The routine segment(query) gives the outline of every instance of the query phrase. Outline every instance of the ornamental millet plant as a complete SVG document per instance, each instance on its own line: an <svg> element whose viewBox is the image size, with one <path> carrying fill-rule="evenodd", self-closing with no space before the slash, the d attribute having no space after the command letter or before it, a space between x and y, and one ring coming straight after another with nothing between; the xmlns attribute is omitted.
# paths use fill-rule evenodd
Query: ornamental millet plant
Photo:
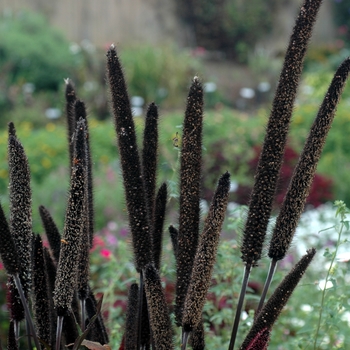
<svg viewBox="0 0 350 350"><path fill-rule="evenodd" d="M189 346L196 350L205 349L205 333L202 321L202 313L210 283L222 226L226 211L230 186L230 174L226 172L220 176L208 213L200 232L200 187L202 172L203 87L199 77L194 77L188 94L181 137L179 187L179 210L178 223L164 229L168 193L166 181L157 190L158 134L158 108L153 102L149 105L146 116L142 147L139 152L126 82L116 48L113 44L107 52L107 80L109 85L112 110L121 164L135 269L140 281L130 286L126 321L120 349L174 349L176 344L184 350ZM50 203L44 203L38 208L50 248L43 247L41 237L32 233L30 175L28 161L13 124L9 127L10 221L0 206L0 254L9 278L8 306L11 314L8 349L18 349L19 323L25 318L27 326L28 348L33 349L32 339L37 349L61 349L65 346L76 350L82 345L108 348L109 338L100 310L102 301L97 302L89 283L89 250L92 245L94 221L93 180L88 119L84 103L78 99L73 83L67 78L65 91L70 175L70 181L64 227L61 233L50 213ZM233 350L250 270L257 265L261 257L287 136L307 45L321 0L304 0L290 40L267 127L250 201L247 219L242 235L241 251L245 272L228 350ZM268 245L268 255L272 260L269 274L252 327L239 349L246 350L267 350L272 328L288 299L316 253L311 247L287 276L283 280L265 304L264 300L278 261L283 259L290 245L308 193L325 140L350 69L350 59L346 59L337 70L310 132L291 181L274 228L271 241ZM172 322L161 281L161 258L163 236L167 231L171 236L176 264L175 325ZM174 325L182 328L182 339L173 339ZM31 299L33 307L32 312L27 304Z"/></svg>

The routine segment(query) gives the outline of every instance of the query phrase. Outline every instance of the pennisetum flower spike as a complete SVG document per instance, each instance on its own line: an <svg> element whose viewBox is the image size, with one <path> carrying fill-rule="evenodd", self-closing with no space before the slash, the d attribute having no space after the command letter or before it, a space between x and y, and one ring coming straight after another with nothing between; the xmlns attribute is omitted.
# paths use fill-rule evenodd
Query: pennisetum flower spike
<svg viewBox="0 0 350 350"><path fill-rule="evenodd" d="M155 266L160 271L160 266L162 247L163 233L163 229L165 217L167 197L167 186L164 182L159 189L157 195L155 203L154 214L154 223L152 227L153 249L153 253L154 257L153 258Z"/></svg>
<svg viewBox="0 0 350 350"><path fill-rule="evenodd" d="M176 292L175 317L177 325L182 325L182 319L183 307L191 275L194 257L193 252L197 250L199 235L200 207L200 189L202 158L202 135L203 113L203 88L198 77L194 77L187 99L187 104L183 126L181 153L180 180L180 199L179 226L177 240L177 269Z"/></svg>
<svg viewBox="0 0 350 350"><path fill-rule="evenodd" d="M87 212L88 219L87 226L89 238L90 247L91 249L93 244L94 224L94 216L93 193L93 187L92 164L92 159L90 147L90 135L89 131L87 115L85 105L81 100L75 100L73 108L74 106L75 120L77 121L81 118L85 119L86 135L86 157L87 179L87 196L86 200Z"/></svg>
<svg viewBox="0 0 350 350"><path fill-rule="evenodd" d="M251 269L260 260L273 201L282 161L295 99L300 78L302 72L303 62L310 37L322 0L309 1L305 0L301 8L291 35L279 81L273 102L266 133L255 176L255 181L251 195L246 223L243 232L243 237L241 247L242 259L245 264L245 270L230 341L229 350L233 350L246 289Z"/></svg>
<svg viewBox="0 0 350 350"><path fill-rule="evenodd" d="M107 52L107 74L111 92L112 104L119 151L120 155L123 178L129 221L132 237L132 242L134 254L134 262L136 269L140 274L139 295L139 329L138 342L140 342L141 334L141 323L143 292L143 268L148 264L152 262L152 243L145 191L136 139L135 128L129 99L122 69L115 46L113 44Z"/></svg>
<svg viewBox="0 0 350 350"><path fill-rule="evenodd" d="M158 150L158 110L157 106L153 103L151 103L148 108L146 115L144 134L143 140L142 159L142 169L144 181L146 198L147 198L146 202L149 220L151 226L152 226L153 222L155 199L156 177L157 162ZM151 228L151 232L153 229Z"/></svg>
<svg viewBox="0 0 350 350"><path fill-rule="evenodd" d="M126 322L125 335L125 343L126 349L137 350L137 328L138 322L137 324L138 302L138 285L135 283L130 286L128 297L128 302Z"/></svg>
<svg viewBox="0 0 350 350"><path fill-rule="evenodd" d="M230 175L227 171L219 180L218 185L211 204L208 215L206 219L195 256L191 277L184 305L182 322L184 334L192 331L202 321L202 311L206 298L207 293L211 282L211 276L216 257L217 249L219 242L220 234L226 211L230 186ZM184 341L182 349L186 349L186 344Z"/></svg>
<svg viewBox="0 0 350 350"><path fill-rule="evenodd" d="M161 285L161 281L158 272L152 264L150 264L145 267L144 275L145 289L147 300L147 304L150 320L150 322L155 349L173 349L172 332L170 319L164 293Z"/></svg>
<svg viewBox="0 0 350 350"><path fill-rule="evenodd" d="M68 132L67 136L68 138L69 152L69 156L70 168L71 170L73 165L72 163L74 154L74 150L73 135L76 127L76 123L77 121L75 117L74 106L74 104L77 98L76 96L75 89L72 82L68 77L65 81L66 86L65 88L66 108L67 128Z"/></svg>
<svg viewBox="0 0 350 350"><path fill-rule="evenodd" d="M107 57L107 70L111 93L113 111L122 168L126 200L132 237L136 269L139 273L146 265L152 261L150 226L148 220L147 210L144 187L139 156L137 146L135 129L128 95L121 66L114 45L108 50Z"/></svg>
<svg viewBox="0 0 350 350"><path fill-rule="evenodd" d="M307 250L307 254L304 255L292 270L283 280L269 299L255 320L253 325L240 348L240 350L256 349L251 346L252 342L257 339L257 336L262 332L271 331L273 325L279 316L283 308L286 304L289 298L302 277L313 258L316 252L314 248Z"/></svg>
<svg viewBox="0 0 350 350"><path fill-rule="evenodd" d="M272 259L269 272L257 311L257 313L261 310L277 261L282 260L285 256L291 244L293 237L307 198L321 153L336 112L336 107L338 104L350 71L350 58L347 58L340 66L337 70L331 83L321 106L313 124L298 162L296 166L280 211L276 221L269 247L268 256Z"/></svg>
<svg viewBox="0 0 350 350"><path fill-rule="evenodd" d="M32 223L31 200L30 175L28 161L22 145L13 133L14 128L9 127L8 153L10 185L9 183L10 205L10 216L9 225L11 234L16 247L17 253L21 257L19 274L25 295L27 298L31 285L31 264L32 242Z"/></svg>
<svg viewBox="0 0 350 350"><path fill-rule="evenodd" d="M75 143L75 148L73 160L73 165L71 177L71 182L65 220L60 256L57 271L54 294L54 302L56 311L58 316L56 338L56 350L60 350L60 344L63 320L64 316L69 315L72 302L75 290L75 284L77 277L81 246L84 215L86 180L85 164L86 156L86 136L85 121L81 119L78 121L74 139Z"/></svg>
<svg viewBox="0 0 350 350"><path fill-rule="evenodd" d="M33 309L35 317L37 333L39 338L47 344L51 344L51 331L50 327L51 323L50 314L50 306L48 292L48 286L47 275L45 266L44 251L40 235L36 235L34 239L33 250Z"/></svg>
<svg viewBox="0 0 350 350"><path fill-rule="evenodd" d="M7 273L10 275L14 275L18 273L20 269L20 264L18 255L16 247L12 237L10 231L7 220L3 211L1 204L0 205L0 254L2 261Z"/></svg>
<svg viewBox="0 0 350 350"><path fill-rule="evenodd" d="M49 242L52 253L56 263L58 263L59 259L61 244L61 236L57 227L48 209L41 205L39 208L39 212L46 235Z"/></svg>

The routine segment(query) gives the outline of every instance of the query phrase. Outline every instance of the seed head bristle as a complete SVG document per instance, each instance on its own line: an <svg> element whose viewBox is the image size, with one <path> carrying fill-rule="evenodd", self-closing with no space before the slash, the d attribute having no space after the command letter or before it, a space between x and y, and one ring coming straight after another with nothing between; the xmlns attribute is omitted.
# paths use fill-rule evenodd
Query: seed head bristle
<svg viewBox="0 0 350 350"><path fill-rule="evenodd" d="M10 208L10 216L9 225L11 234L16 247L17 253L20 258L20 268L19 275L25 295L27 296L31 287L31 277L32 237L32 222L31 199L30 174L28 160L22 145L16 137L10 134L8 142L8 152L9 174L10 183L9 186Z"/></svg>
<svg viewBox="0 0 350 350"><path fill-rule="evenodd" d="M87 226L89 237L90 248L92 248L93 243L94 225L94 221L93 188L92 161L90 146L90 136L88 124L88 121L85 104L80 100L76 100L74 103L74 107L75 119L78 120L82 117L85 121L86 135L86 159L87 165L86 163L87 173L87 193L86 202L87 200L86 206L88 211L87 216L88 217Z"/></svg>
<svg viewBox="0 0 350 350"><path fill-rule="evenodd" d="M45 266L45 262L42 241L40 235L36 235L34 239L33 250L33 310L35 317L35 321L37 333L37 336L48 344L51 344L51 331L50 326L51 322L50 315L50 307L48 290L47 275Z"/></svg>
<svg viewBox="0 0 350 350"><path fill-rule="evenodd" d="M172 225L170 225L169 228L168 228L171 239L172 244L175 257L176 260L177 258L177 254L178 246L177 248L178 234L178 230Z"/></svg>
<svg viewBox="0 0 350 350"><path fill-rule="evenodd" d="M125 345L127 349L133 350L137 350L137 338L138 330L137 323L138 317L137 319L138 311L138 297L139 289L137 284L133 283L130 287L128 295L127 317L126 317L125 340Z"/></svg>
<svg viewBox="0 0 350 350"><path fill-rule="evenodd" d="M304 209L305 202L308 195L325 142L336 112L336 107L339 101L350 71L350 58L347 58L340 66L336 72L327 92L316 118L312 126L301 155L296 166L279 214L277 218L269 248L269 257L275 260L282 260L290 247L298 222Z"/></svg>
<svg viewBox="0 0 350 350"><path fill-rule="evenodd" d="M215 193L208 213L195 257L190 281L184 305L182 323L183 328L185 332L190 332L195 328L202 319L202 311L208 290L211 283L211 277L213 268L216 258L217 249L219 242L220 234L227 207L230 184L230 175L227 171L220 179Z"/></svg>
<svg viewBox="0 0 350 350"><path fill-rule="evenodd" d="M308 250L306 254L299 261L292 270L283 280L266 303L256 318L252 327L245 339L240 349L246 350L248 345L255 339L257 335L265 329L270 331L273 325L279 316L283 308L286 304L289 298L302 277L317 251L313 248Z"/></svg>
<svg viewBox="0 0 350 350"><path fill-rule="evenodd" d="M183 308L184 303L192 270L194 255L198 245L199 233L200 209L200 190L202 159L202 136L203 114L203 88L198 79L194 79L189 91L183 126L183 131L181 147L180 188L179 225L177 243L177 269L176 292L175 317L178 325L181 324Z"/></svg>
<svg viewBox="0 0 350 350"><path fill-rule="evenodd" d="M190 334L189 341L190 346L191 344L192 350L204 350L205 348L205 336L203 324L203 321L200 321L192 331Z"/></svg>
<svg viewBox="0 0 350 350"><path fill-rule="evenodd" d="M146 265L152 261L152 243L148 218L145 192L136 140L136 134L128 94L121 65L114 47L111 47L107 54L107 70L111 93L113 111L121 162L126 200L132 237L136 269L140 272Z"/></svg>
<svg viewBox="0 0 350 350"><path fill-rule="evenodd" d="M65 79L66 85L65 93L66 103L66 111L67 125L69 152L70 169L71 169L73 164L72 163L74 154L74 150L73 135L76 127L76 123L77 121L75 117L74 108L74 103L77 99L75 91L75 87L70 79Z"/></svg>
<svg viewBox="0 0 350 350"><path fill-rule="evenodd" d="M41 205L39 208L39 212L44 228L47 238L49 242L51 251L56 262L57 263L59 259L61 243L61 236L57 227L48 209Z"/></svg>
<svg viewBox="0 0 350 350"><path fill-rule="evenodd" d="M165 217L167 197L167 186L164 182L159 189L157 195L155 203L154 216L154 222L152 234L153 244L153 250L154 258L153 258L155 266L159 271L160 265L162 248L163 234L163 229Z"/></svg>
<svg viewBox="0 0 350 350"><path fill-rule="evenodd" d="M69 314L74 294L80 256L82 236L82 232L84 225L84 210L85 200L86 178L85 168L86 150L86 133L84 120L78 120L77 127L75 134L75 150L74 155L70 189L67 208L66 212L64 229L59 261L57 271L54 295L54 300L55 306L58 316L64 316Z"/></svg>
<svg viewBox="0 0 350 350"><path fill-rule="evenodd" d="M4 266L6 270L9 275L14 275L18 273L20 269L19 259L16 247L10 232L9 226L1 205L0 206L0 255Z"/></svg>
<svg viewBox="0 0 350 350"><path fill-rule="evenodd" d="M161 281L158 272L152 264L148 264L144 270L144 279L146 296L150 322L154 344L156 349L173 349L171 322L169 316L168 309L164 293L161 285Z"/></svg>
<svg viewBox="0 0 350 350"><path fill-rule="evenodd" d="M145 187L145 191L147 199L146 202L149 220L150 225L153 226L154 214L155 197L156 179L157 159L158 153L158 110L157 106L153 102L149 106L147 111L145 125L143 141L142 160L142 170L144 181ZM151 233L153 229L151 226Z"/></svg>
<svg viewBox="0 0 350 350"><path fill-rule="evenodd" d="M242 259L246 264L254 266L261 257L261 255L275 192L280 170L295 99L302 70L304 57L320 5L323 0L317 0L313 1L305 0L302 6L295 24L289 43L274 100L272 109L268 123L266 134L255 177L255 181L251 195L247 220L245 225L241 249Z"/></svg>
<svg viewBox="0 0 350 350"><path fill-rule="evenodd" d="M7 309L9 310L10 316L10 320L12 320L16 322L19 322L23 320L25 315L24 314L24 310L19 294L15 285L15 283L12 276L8 276L7 287L7 292L6 296L7 300Z"/></svg>

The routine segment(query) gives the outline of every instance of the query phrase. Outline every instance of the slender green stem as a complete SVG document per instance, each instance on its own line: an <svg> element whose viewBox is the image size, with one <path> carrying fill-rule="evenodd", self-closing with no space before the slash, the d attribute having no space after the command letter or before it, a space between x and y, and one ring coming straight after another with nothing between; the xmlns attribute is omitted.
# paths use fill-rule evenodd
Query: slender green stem
<svg viewBox="0 0 350 350"><path fill-rule="evenodd" d="M237 307L236 312L235 318L230 341L229 350L233 350L237 334L239 322L240 322L241 313L245 296L250 273L252 266L251 264L247 264L245 267L244 271L244 275L239 299Z"/></svg>
<svg viewBox="0 0 350 350"><path fill-rule="evenodd" d="M277 264L277 260L272 259L269 270L262 294L260 299L258 307L255 314L255 318L257 317L261 310L264 304L265 299L269 288L276 269Z"/></svg>
<svg viewBox="0 0 350 350"><path fill-rule="evenodd" d="M325 298L327 286L327 282L329 281L329 277L333 268L333 266L337 253L340 243L341 235L344 228L344 222L343 224L344 214L341 214L341 224L340 228L338 232L338 238L335 251L332 256L331 262L326 276L325 283L322 293L321 302L319 313L318 324L317 323L316 333L314 339L314 350L318 349L320 347L317 347L317 342L320 330L321 322L323 314Z"/></svg>

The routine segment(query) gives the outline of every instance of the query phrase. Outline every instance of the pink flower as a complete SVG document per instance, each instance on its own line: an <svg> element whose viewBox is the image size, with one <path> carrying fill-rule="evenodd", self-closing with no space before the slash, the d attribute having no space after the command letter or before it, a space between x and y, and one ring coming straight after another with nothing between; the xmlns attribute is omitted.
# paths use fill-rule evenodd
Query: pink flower
<svg viewBox="0 0 350 350"><path fill-rule="evenodd" d="M104 247L105 245L104 241L103 240L100 236L95 235L93 238L93 246L91 250L92 251L96 250L99 247Z"/></svg>
<svg viewBox="0 0 350 350"><path fill-rule="evenodd" d="M4 265L0 262L0 271L4 269Z"/></svg>
<svg viewBox="0 0 350 350"><path fill-rule="evenodd" d="M102 250L101 248L100 254L103 258L110 259L112 255L112 252L110 250L103 248Z"/></svg>

